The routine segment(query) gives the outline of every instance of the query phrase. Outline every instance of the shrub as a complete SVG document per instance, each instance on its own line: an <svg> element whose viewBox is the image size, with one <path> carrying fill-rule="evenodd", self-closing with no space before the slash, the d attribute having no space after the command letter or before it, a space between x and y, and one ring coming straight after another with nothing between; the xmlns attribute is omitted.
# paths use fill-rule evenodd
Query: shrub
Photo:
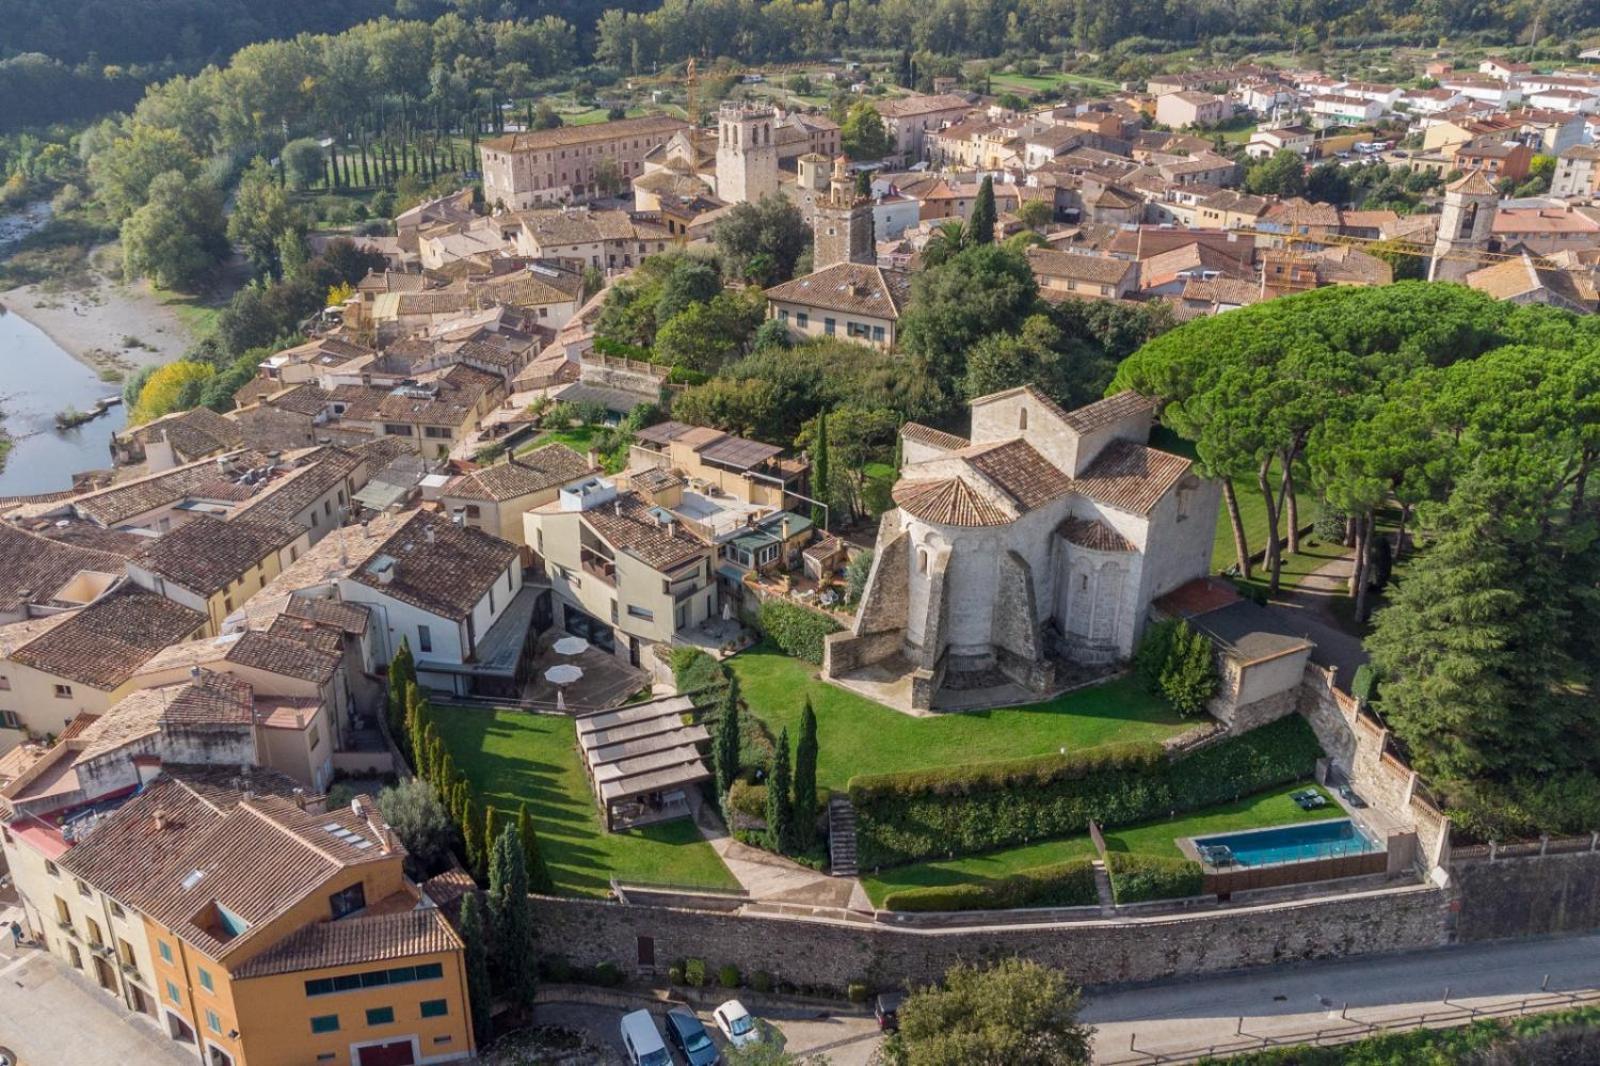
<svg viewBox="0 0 1600 1066"><path fill-rule="evenodd" d="M623 974L621 968L613 962L607 961L597 965L593 972L593 983L605 987L615 987L623 984Z"/></svg>
<svg viewBox="0 0 1600 1066"><path fill-rule="evenodd" d="M737 967L732 964L726 964L719 970L718 981L721 987L725 989L733 989L740 986L740 975Z"/></svg>
<svg viewBox="0 0 1600 1066"><path fill-rule="evenodd" d="M718 660L700 649L692 647L678 647L671 652L671 666L676 687L680 693L690 696L697 706L702 708L717 705L728 683L726 669Z"/></svg>
<svg viewBox="0 0 1600 1066"><path fill-rule="evenodd" d="M850 981L847 987L847 999L854 1004L863 1004L867 1002L869 990L867 984L861 981Z"/></svg>
<svg viewBox="0 0 1600 1066"><path fill-rule="evenodd" d="M993 850L1033 840L1084 833L1091 818L1106 826L1118 826L1226 802L1263 789L1309 777L1322 752L1309 725L1299 716L1291 716L1171 761L1157 744L1106 745L1073 753L970 765L962 768L855 777L848 788L856 810L859 860L867 868L913 862L935 855Z"/></svg>
<svg viewBox="0 0 1600 1066"><path fill-rule="evenodd" d="M728 809L757 820L765 820L767 786L750 783L741 779L734 782L727 795L726 804Z"/></svg>
<svg viewBox="0 0 1600 1066"><path fill-rule="evenodd" d="M1209 639L1180 619L1170 619L1148 627L1133 660L1136 675L1147 690L1162 697L1180 714L1191 716L1202 711L1217 689L1218 677L1213 650Z"/></svg>
<svg viewBox="0 0 1600 1066"><path fill-rule="evenodd" d="M769 993L773 987L773 979L771 974L763 970L758 970L750 975L750 984L752 989L760 993Z"/></svg>
<svg viewBox="0 0 1600 1066"><path fill-rule="evenodd" d="M779 648L787 654L814 664L821 664L823 656L823 640L828 635L843 628L830 617L797 605L777 600L769 600L760 607L760 626Z"/></svg>
<svg viewBox="0 0 1600 1066"><path fill-rule="evenodd" d="M1375 696L1377 685L1377 675L1370 663L1363 663L1357 667L1351 682L1351 694L1356 698L1364 703L1370 703Z"/></svg>
<svg viewBox="0 0 1600 1066"><path fill-rule="evenodd" d="M669 984L676 986L685 984L685 978L683 964L674 964L668 968L668 976Z"/></svg>
<svg viewBox="0 0 1600 1066"><path fill-rule="evenodd" d="M891 893L885 899L885 909L893 911L948 911L1006 909L1025 907L1091 905L1098 901L1092 859L1081 858L1022 871L1007 877L983 882L907 889Z"/></svg>
<svg viewBox="0 0 1600 1066"><path fill-rule="evenodd" d="M703 959L688 959L684 965L684 981L691 987L702 987L706 984L707 971L706 964Z"/></svg>
<svg viewBox="0 0 1600 1066"><path fill-rule="evenodd" d="M540 971L543 979L552 983L566 983L572 979L572 968L570 962L565 956L557 954L543 957L540 962Z"/></svg>
<svg viewBox="0 0 1600 1066"><path fill-rule="evenodd" d="M1107 869L1112 885L1114 899L1119 904L1153 900L1184 898L1201 894L1203 873L1200 863L1187 859L1108 852L1106 856Z"/></svg>

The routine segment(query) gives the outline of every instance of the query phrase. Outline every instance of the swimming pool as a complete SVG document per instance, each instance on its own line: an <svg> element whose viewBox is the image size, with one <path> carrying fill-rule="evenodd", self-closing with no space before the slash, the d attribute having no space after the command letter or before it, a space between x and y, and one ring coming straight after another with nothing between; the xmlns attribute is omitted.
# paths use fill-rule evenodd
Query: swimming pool
<svg viewBox="0 0 1600 1066"><path fill-rule="evenodd" d="M1214 866L1239 866L1252 867L1382 851L1384 845L1371 837L1350 819L1335 819L1229 834L1192 838L1195 849L1203 860Z"/></svg>

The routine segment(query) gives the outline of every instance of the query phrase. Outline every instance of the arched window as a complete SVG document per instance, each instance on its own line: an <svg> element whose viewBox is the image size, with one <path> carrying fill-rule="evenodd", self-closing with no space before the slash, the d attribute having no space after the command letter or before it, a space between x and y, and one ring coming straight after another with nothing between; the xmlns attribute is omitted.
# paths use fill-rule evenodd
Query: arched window
<svg viewBox="0 0 1600 1066"><path fill-rule="evenodd" d="M1028 411L1026 407L1019 408L1018 421L1018 428L1025 431L1028 427Z"/></svg>

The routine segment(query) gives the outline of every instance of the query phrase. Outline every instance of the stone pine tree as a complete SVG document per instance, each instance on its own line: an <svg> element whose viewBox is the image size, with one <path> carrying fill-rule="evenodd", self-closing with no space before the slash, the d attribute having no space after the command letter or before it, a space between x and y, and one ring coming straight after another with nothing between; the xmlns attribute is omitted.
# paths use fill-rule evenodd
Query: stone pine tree
<svg viewBox="0 0 1600 1066"><path fill-rule="evenodd" d="M813 525L820 529L826 529L827 508L823 504L829 500L829 450L826 411L818 414L813 446L814 456L812 464L811 485L811 496L822 503L813 503L811 517Z"/></svg>
<svg viewBox="0 0 1600 1066"><path fill-rule="evenodd" d="M788 732L785 727L780 733L767 782L766 805L766 819L770 849L782 853L794 851L795 835L793 801L791 795L791 774Z"/></svg>
<svg viewBox="0 0 1600 1066"><path fill-rule="evenodd" d="M499 994L521 1010L531 1007L536 983L536 947L528 896L528 885L522 842L514 824L506 828L494 841L489 870L489 908L494 937L492 957L492 978Z"/></svg>
<svg viewBox="0 0 1600 1066"><path fill-rule="evenodd" d="M484 913L477 891L466 893L462 903L459 922L459 930L464 946L467 987L476 1044L480 1050L492 1039L492 988L488 964L487 933L484 927Z"/></svg>
<svg viewBox="0 0 1600 1066"><path fill-rule="evenodd" d="M992 178L987 176L983 180L973 204L968 224L969 238L973 244L993 244L995 239L995 228L998 220Z"/></svg>
<svg viewBox="0 0 1600 1066"><path fill-rule="evenodd" d="M549 894L554 888L552 879L543 857L527 806L525 802L520 805L516 826L523 845L525 862L530 890L538 893Z"/></svg>
<svg viewBox="0 0 1600 1066"><path fill-rule="evenodd" d="M800 851L809 851L816 841L816 820L818 793L816 779L818 752L817 721L811 702L807 695L803 708L795 754L793 792L796 843Z"/></svg>
<svg viewBox="0 0 1600 1066"><path fill-rule="evenodd" d="M730 675L728 686L723 696L718 721L714 747L714 760L719 794L727 794L739 772L740 753L739 694L737 680Z"/></svg>

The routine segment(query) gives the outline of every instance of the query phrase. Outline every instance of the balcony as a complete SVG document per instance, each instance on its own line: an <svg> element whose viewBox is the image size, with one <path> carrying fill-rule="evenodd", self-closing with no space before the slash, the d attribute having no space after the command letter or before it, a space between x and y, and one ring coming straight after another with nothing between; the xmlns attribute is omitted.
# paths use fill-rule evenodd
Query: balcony
<svg viewBox="0 0 1600 1066"><path fill-rule="evenodd" d="M614 561L606 558L588 549L582 549L580 556L580 566L582 571L595 577L610 586L615 587L616 583L616 566Z"/></svg>
<svg viewBox="0 0 1600 1066"><path fill-rule="evenodd" d="M675 604L680 604L702 591L706 586L698 581L672 587L672 595Z"/></svg>
<svg viewBox="0 0 1600 1066"><path fill-rule="evenodd" d="M60 930L77 939L78 934L72 921L58 919L57 925Z"/></svg>

